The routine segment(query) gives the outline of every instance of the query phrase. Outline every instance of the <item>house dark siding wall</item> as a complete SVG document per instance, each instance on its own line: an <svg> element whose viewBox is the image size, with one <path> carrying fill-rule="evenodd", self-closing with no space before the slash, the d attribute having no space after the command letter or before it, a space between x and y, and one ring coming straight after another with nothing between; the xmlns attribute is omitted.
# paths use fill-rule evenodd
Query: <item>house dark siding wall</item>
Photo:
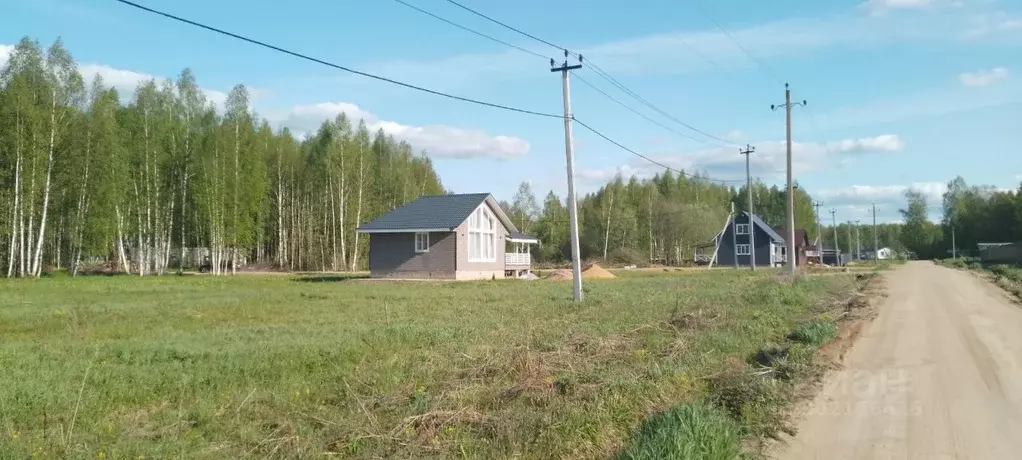
<svg viewBox="0 0 1022 460"><path fill-rule="evenodd" d="M430 278L453 279L456 273L457 236L455 232L430 232L430 245L428 253L415 253L415 233L370 233L369 244L369 265L371 276L381 278Z"/></svg>
<svg viewBox="0 0 1022 460"><path fill-rule="evenodd" d="M749 244L750 235L735 235L735 242L733 243L732 234L735 230L734 225L728 225L723 235L723 240L718 251L717 264L721 266L733 266L735 261L734 257L735 251L734 244ZM757 267L767 267L771 266L771 237L760 226L752 225L753 231L755 231L755 255ZM747 267L751 265L751 257L748 255L738 255L738 265ZM749 223L749 217L742 215L736 216L736 224L745 224Z"/></svg>

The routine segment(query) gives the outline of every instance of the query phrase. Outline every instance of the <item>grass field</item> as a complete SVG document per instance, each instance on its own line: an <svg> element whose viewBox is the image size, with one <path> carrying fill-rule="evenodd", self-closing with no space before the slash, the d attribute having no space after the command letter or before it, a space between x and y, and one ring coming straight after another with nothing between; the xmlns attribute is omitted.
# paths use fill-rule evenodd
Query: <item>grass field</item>
<svg viewBox="0 0 1022 460"><path fill-rule="evenodd" d="M579 306L570 302L569 282L496 281L472 283L374 283L333 278L262 276L223 278L196 276L147 278L101 277L0 282L0 458L322 458L325 454L343 458L659 458L654 420L677 424L703 415L702 405L713 391L712 379L810 322L832 300L854 289L855 276L807 277L793 284L777 282L773 273L719 272L625 272L620 279L586 283L587 300ZM742 420L723 421L716 411L707 417L734 439L751 433ZM808 326L807 337L827 334L826 327Z"/></svg>

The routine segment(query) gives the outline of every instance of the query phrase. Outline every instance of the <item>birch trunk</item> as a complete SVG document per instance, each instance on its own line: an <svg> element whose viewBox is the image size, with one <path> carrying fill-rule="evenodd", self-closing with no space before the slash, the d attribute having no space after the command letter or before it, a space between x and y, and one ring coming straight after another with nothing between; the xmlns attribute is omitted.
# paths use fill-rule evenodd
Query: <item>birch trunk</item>
<svg viewBox="0 0 1022 460"><path fill-rule="evenodd" d="M16 245L18 238L22 231L19 224L21 220L20 214L21 202L20 203L21 187L22 151L21 147L20 122L20 113L19 111L16 123L16 148L15 146L16 153L15 176L14 193L12 211L12 230L8 256L7 278L12 277L16 258Z"/></svg>
<svg viewBox="0 0 1022 460"><path fill-rule="evenodd" d="M359 161L359 181L358 194L356 207L355 228L361 224L361 218L364 182L364 164L362 148L360 144ZM350 266L350 271L355 271L357 268L358 256L360 247L359 242L360 234L356 229L354 237L354 241Z"/></svg>
<svg viewBox="0 0 1022 460"><path fill-rule="evenodd" d="M48 209L51 187L51 179L54 160L55 140L57 126L56 110L57 94L55 88L52 93L52 99L50 115L50 128L49 143L47 159L47 164L42 213L32 269L32 275L38 277L41 275L42 251L46 228L48 213Z"/></svg>
<svg viewBox="0 0 1022 460"><path fill-rule="evenodd" d="M281 171L282 149L279 144L277 150L278 155L277 162L277 191L276 195L277 213L277 266L283 268L286 258L286 249L284 243L283 206L282 178Z"/></svg>
<svg viewBox="0 0 1022 460"><path fill-rule="evenodd" d="M332 184L332 179L328 179L328 186L330 202L331 226L328 233L330 239L331 249L330 267L332 271L337 271L337 218L335 196L334 190Z"/></svg>
<svg viewBox="0 0 1022 460"><path fill-rule="evenodd" d="M28 276L32 274L32 264L34 259L34 255L32 251L32 243L34 239L35 221L36 184L37 168L37 159L34 151L32 154L32 164L31 177L29 191L27 198L28 208L28 213L27 217L23 216L27 221L27 233L23 238L21 245L23 250L20 272L22 276ZM36 136L33 131L30 150L34 150L36 145ZM23 221L22 225L24 230L25 221Z"/></svg>
<svg viewBox="0 0 1022 460"><path fill-rule="evenodd" d="M610 193L609 204L606 219L605 238L605 242L603 252L603 259L606 263L608 253L609 239L610 228L611 222L611 217L613 208L614 196L613 192Z"/></svg>
<svg viewBox="0 0 1022 460"><path fill-rule="evenodd" d="M231 269L232 275L236 274L237 258L238 232L239 196L239 167L240 141L239 137L240 133L240 123L236 121L235 126L234 177L234 194L232 232L232 242Z"/></svg>
<svg viewBox="0 0 1022 460"><path fill-rule="evenodd" d="M119 264L126 273L131 274L131 268L127 259L123 243L124 242L123 233L123 218L118 204L115 208L115 213L117 221L117 245L119 256Z"/></svg>
<svg viewBox="0 0 1022 460"><path fill-rule="evenodd" d="M347 262L347 257L345 241L346 233L344 229L346 210L346 185L345 154L344 147L342 144L341 149L340 180L339 197L339 207L341 235L340 241L341 249L341 265L344 266Z"/></svg>

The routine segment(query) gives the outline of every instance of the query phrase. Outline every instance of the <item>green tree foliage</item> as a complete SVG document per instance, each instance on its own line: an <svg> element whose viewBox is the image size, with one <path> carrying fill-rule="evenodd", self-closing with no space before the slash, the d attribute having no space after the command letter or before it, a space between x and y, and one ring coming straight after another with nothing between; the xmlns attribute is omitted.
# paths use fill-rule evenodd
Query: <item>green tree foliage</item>
<svg viewBox="0 0 1022 460"><path fill-rule="evenodd" d="M939 256L941 251L938 244L941 239L941 232L939 227L928 220L928 204L924 195L917 191L909 190L905 192L906 207L899 211L904 219L904 223L901 233L901 241L906 249L919 258L931 258Z"/></svg>
<svg viewBox="0 0 1022 460"><path fill-rule="evenodd" d="M952 248L952 242L962 254L975 254L977 243L990 242L1018 242L1022 233L1022 186L1016 191L1002 191L990 186L971 186L960 176L949 182L942 202L943 218L941 224L943 231L943 240L941 244L945 251Z"/></svg>
<svg viewBox="0 0 1022 460"><path fill-rule="evenodd" d="M758 181L752 184L754 213L772 227L777 228L785 228L787 194L786 189L775 185L769 187ZM795 219L795 228L806 230L810 240L815 240L817 236L817 219L816 210L812 205L813 201L810 195L796 183L793 189L793 204ZM737 210L742 211L748 211L748 190L747 186L743 186L734 193L733 201Z"/></svg>
<svg viewBox="0 0 1022 460"><path fill-rule="evenodd" d="M737 192L732 188L709 181L705 177L680 175L667 171L652 178L643 180L633 177L626 181L618 175L603 187L579 200L580 249L583 259L600 260L617 263L644 263L651 261L669 264L683 263L691 260L695 246L705 243L723 229ZM532 224L536 235L542 242L542 246L534 253L538 259L546 262L562 262L570 260L568 211L565 203L551 191L543 201L542 209Z"/></svg>
<svg viewBox="0 0 1022 460"><path fill-rule="evenodd" d="M274 265L291 269L357 269L365 266L368 241L354 232L357 225L425 194L446 193L428 158L381 131L370 135L363 121L354 125L344 116L324 122L317 132L299 141L286 129L276 131L251 111L248 90L240 84L231 90L222 113L206 99L190 70L184 70L175 81L146 81L132 95L120 95L97 76L83 76L59 40L46 50L27 37L18 44L0 73L0 267L6 276L40 276L45 266L68 267L74 272L81 266L103 263L141 276L208 262L216 273L244 263Z"/></svg>

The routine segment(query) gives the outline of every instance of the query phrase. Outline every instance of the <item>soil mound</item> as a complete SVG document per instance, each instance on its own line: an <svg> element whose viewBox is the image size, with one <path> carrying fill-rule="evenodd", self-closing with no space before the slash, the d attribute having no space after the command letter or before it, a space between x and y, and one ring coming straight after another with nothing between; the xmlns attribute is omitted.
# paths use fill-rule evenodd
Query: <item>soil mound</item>
<svg viewBox="0 0 1022 460"><path fill-rule="evenodd" d="M588 267L584 268L582 272L583 279L605 279L616 278L615 275L596 264L593 264Z"/></svg>
<svg viewBox="0 0 1022 460"><path fill-rule="evenodd" d="M554 270L544 277L544 279L549 280L553 280L557 281L564 280L572 280L573 275L571 270L562 269Z"/></svg>

